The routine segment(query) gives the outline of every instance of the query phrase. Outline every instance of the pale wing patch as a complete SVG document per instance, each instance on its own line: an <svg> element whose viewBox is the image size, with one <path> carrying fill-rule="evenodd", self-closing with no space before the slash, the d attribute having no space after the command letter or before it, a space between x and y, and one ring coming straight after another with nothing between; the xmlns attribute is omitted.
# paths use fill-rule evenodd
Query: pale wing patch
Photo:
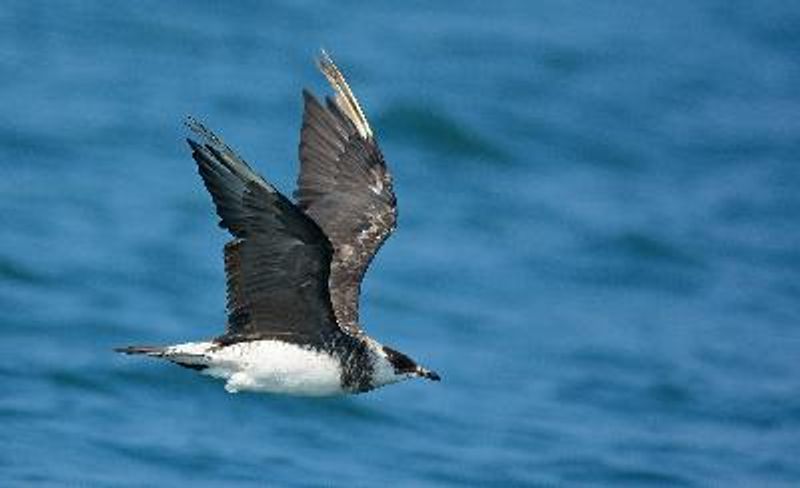
<svg viewBox="0 0 800 488"><path fill-rule="evenodd" d="M369 186L370 190L377 195L381 195L383 192L384 188L383 181L379 178L380 179L376 179L374 184L370 185Z"/></svg>

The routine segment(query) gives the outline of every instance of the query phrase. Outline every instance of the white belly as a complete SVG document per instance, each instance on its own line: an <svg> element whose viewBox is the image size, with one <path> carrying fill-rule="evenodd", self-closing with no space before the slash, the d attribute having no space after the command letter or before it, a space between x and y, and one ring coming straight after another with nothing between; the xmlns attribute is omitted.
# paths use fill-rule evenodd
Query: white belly
<svg viewBox="0 0 800 488"><path fill-rule="evenodd" d="M341 369L339 361L330 355L287 343L269 340L238 343L205 353L210 363L204 374L228 380L224 388L231 393L242 391L266 392L310 396L322 396L344 394L341 385Z"/></svg>

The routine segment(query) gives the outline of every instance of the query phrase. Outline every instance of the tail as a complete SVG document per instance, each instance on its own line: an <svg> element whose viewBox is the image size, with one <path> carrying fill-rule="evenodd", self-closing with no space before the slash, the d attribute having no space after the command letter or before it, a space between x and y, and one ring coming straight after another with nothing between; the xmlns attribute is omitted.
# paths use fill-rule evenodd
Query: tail
<svg viewBox="0 0 800 488"><path fill-rule="evenodd" d="M155 346L130 346L115 348L114 351L129 355L143 355L166 359L180 366L196 370L202 370L207 368L210 364L210 358L206 353L211 343L187 343L179 345L163 347Z"/></svg>
<svg viewBox="0 0 800 488"><path fill-rule="evenodd" d="M156 357L163 357L167 349L166 347L147 346L128 346L124 347L114 348L115 352L121 353L129 355L146 355Z"/></svg>

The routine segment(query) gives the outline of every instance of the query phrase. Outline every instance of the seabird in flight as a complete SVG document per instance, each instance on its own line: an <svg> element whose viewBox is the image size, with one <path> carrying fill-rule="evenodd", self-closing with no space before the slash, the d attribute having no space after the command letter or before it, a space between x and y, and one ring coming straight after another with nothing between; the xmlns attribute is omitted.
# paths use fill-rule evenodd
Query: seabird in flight
<svg viewBox="0 0 800 488"><path fill-rule="evenodd" d="M304 110L299 149L300 169L294 203L271 185L204 125L189 117L187 125L199 140L187 139L200 174L217 210L220 225L233 236L223 249L227 286L227 325L224 334L211 340L159 347L133 346L115 349L125 354L141 354L166 360L225 381L228 392L249 391L318 396L364 392L416 376L438 381L439 376L397 351L367 336L359 324L359 298L362 279L377 251L395 228L397 213L392 178L365 115L344 77L325 51L317 63L336 94L323 103L304 89Z"/></svg>

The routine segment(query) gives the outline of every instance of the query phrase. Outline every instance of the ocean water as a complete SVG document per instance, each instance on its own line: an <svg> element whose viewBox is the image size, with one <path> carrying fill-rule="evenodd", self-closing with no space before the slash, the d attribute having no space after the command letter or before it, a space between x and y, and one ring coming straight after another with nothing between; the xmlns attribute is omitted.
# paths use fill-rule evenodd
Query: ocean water
<svg viewBox="0 0 800 488"><path fill-rule="evenodd" d="M800 3L775 1L581 2L345 2L53 2L11 0L0 11L0 485L101 486L800 486ZM370 334L441 373L442 383L412 381L351 398L311 399L226 393L220 383L168 364L116 355L111 347L134 343L169 343L218 335L225 321L221 247L226 240L184 144L183 118L190 113L206 122L287 194L293 191L303 88L327 89L311 61L321 46L332 53L362 100L395 177L400 209L399 227L372 265L363 289L363 323Z"/></svg>

